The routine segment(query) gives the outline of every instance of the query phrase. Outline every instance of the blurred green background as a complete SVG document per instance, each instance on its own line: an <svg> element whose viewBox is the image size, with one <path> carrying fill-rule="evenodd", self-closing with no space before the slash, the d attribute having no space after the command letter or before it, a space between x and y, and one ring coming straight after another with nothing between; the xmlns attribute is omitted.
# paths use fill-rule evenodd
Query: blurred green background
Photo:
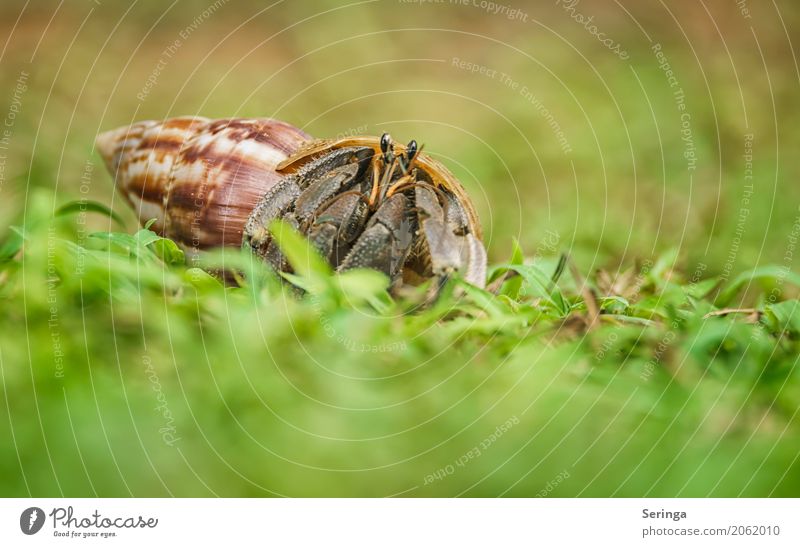
<svg viewBox="0 0 800 547"><path fill-rule="evenodd" d="M800 209L800 73L796 56L800 6L791 1L736 3L730 0L477 2L379 0L260 3L232 0L22 2L5 0L1 5L0 116L6 115L0 179L0 226L21 225L34 213L82 197L111 205L132 233L137 225L92 146L98 132L141 120L183 115L277 117L318 136L390 132L397 140L417 139L452 169L474 198L480 214L491 263L507 260L515 237L531 256L554 231L559 243L536 254L571 253L582 272L624 269L674 250L681 270L728 278L768 262L794 266L792 228ZM67 377L55 378L44 276L22 293L6 286L2 304L5 326L0 345L8 420L3 420L3 495L395 494L421 488L416 494L537 494L562 472L564 458L587 454L554 495L797 494L796 447L783 434L795 424L796 392L746 418L736 411L752 394L749 383L732 388L727 380L679 391L669 379L628 401L639 374L617 376L615 365L597 372L602 381L589 388L581 363L597 350L533 342L517 353L517 340L459 339L454 353L431 325L413 336L394 319L369 319L354 313L341 318L342 328L379 341L397 340L398 327L412 341L402 354L347 354L321 332L312 307L277 299L276 310L237 308L223 298L211 301L211 330L202 308L155 295L83 301L85 286L60 293L59 334L66 356ZM543 410L512 428L492 458L482 458L458 478L425 484L425 478L465 454L502 423L535 402ZM160 442L161 419L142 355L151 359L183 434L177 452ZM777 353L769 346L731 349L725 360L763 364ZM336 378L317 377L316 358L331 361ZM679 363L697 347L689 340L669 358ZM772 436L762 446L748 441L769 426ZM90 217L91 229L111 229L107 218ZM780 419L759 420L759 413L781 409Z"/></svg>
<svg viewBox="0 0 800 547"><path fill-rule="evenodd" d="M745 135L753 134L753 194L733 269L782 258L787 228L798 212L798 162L791 161L798 147L798 69L789 38L799 11L792 1L753 10L748 20L728 1L639 2L581 1L572 12L553 1L518 5L528 22L449 2L278 2L268 5L230 0L203 14L214 2L92 2L32 4L21 16L18 2L3 2L2 19L7 39L2 59L3 102L9 103L19 73L30 73L8 152L3 188L2 219L11 219L32 187L55 189L60 199L77 198L87 160L94 163L90 196L127 214L92 148L96 133L138 120L192 114L211 117L270 116L289 121L320 137L356 131L375 135L387 130L403 141L415 137L447 162L472 193L480 209L492 258L508 255L512 235L534 248L547 228L557 229L567 247L589 265L616 265L678 245L690 260L706 262L712 272L722 272L734 241L745 182ZM697 159L694 171L687 170L680 114L666 78L650 45L660 43L684 93ZM594 16L593 24L630 54L623 62L570 15ZM454 66L454 58L486 68L490 76ZM163 59L164 65L143 101L137 98ZM550 121L562 130L570 151L565 153ZM524 95L524 88L551 114L551 119ZM177 40L182 42L173 55L167 50Z"/></svg>

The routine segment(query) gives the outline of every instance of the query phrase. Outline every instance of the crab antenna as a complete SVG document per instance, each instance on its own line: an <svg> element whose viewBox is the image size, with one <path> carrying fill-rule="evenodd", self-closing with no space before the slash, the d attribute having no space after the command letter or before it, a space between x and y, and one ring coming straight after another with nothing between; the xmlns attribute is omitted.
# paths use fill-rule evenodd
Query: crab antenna
<svg viewBox="0 0 800 547"><path fill-rule="evenodd" d="M371 163L372 167L372 187L368 203L371 208L375 204L378 197L379 188L380 184L380 173L379 156L375 155Z"/></svg>
<svg viewBox="0 0 800 547"><path fill-rule="evenodd" d="M407 174L409 170L408 168L410 164L407 159L405 155L401 154L398 158L399 164L403 175Z"/></svg>
<svg viewBox="0 0 800 547"><path fill-rule="evenodd" d="M402 189L403 190L407 189L413 185L414 178L412 174L405 174L391 185L386 192L385 198L389 198L397 191Z"/></svg>
<svg viewBox="0 0 800 547"><path fill-rule="evenodd" d="M385 198L396 167L398 163L398 158L392 156L392 160L387 169L383 173L382 178L379 184L379 194L378 198L377 203L381 203Z"/></svg>

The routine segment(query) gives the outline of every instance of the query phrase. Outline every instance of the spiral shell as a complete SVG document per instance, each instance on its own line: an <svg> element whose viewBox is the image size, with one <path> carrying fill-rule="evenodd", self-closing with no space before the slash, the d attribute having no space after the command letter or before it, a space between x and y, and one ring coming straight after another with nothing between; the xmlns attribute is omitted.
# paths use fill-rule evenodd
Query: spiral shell
<svg viewBox="0 0 800 547"><path fill-rule="evenodd" d="M96 145L109 170L115 177L117 187L136 212L141 223L156 219L152 229L188 247L201 248L223 245L241 245L244 223L258 201L281 177L274 168L311 139L301 130L284 122L272 119L237 118L213 120L200 117L179 117L161 121L144 121L103 133L97 137Z"/></svg>

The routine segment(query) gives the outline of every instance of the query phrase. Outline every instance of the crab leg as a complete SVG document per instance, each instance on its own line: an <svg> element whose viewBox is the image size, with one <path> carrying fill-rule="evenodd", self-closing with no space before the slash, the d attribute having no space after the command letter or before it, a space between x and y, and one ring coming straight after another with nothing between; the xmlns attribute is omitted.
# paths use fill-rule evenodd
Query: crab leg
<svg viewBox="0 0 800 547"><path fill-rule="evenodd" d="M380 165L381 159L378 155L373 158L371 165L372 167L372 181L371 190L368 203L369 203L370 207L375 203L378 197L378 193L380 185Z"/></svg>
<svg viewBox="0 0 800 547"><path fill-rule="evenodd" d="M405 190L413 186L414 182L414 176L411 174L407 174L398 179L386 192L386 198L390 197L397 192Z"/></svg>
<svg viewBox="0 0 800 547"><path fill-rule="evenodd" d="M245 224L243 236L243 245L247 245L273 265L286 263L277 249L272 249L269 226L274 219L282 218L299 228L299 221L307 218L289 214L294 210L297 200L302 199L309 209L315 209L314 204L318 206L342 187L356 179L374 153L370 147L350 147L343 148L316 160L303 167L298 173L284 177L261 198ZM331 184L337 190L326 191L325 184ZM299 212L306 213L306 207Z"/></svg>
<svg viewBox="0 0 800 547"><path fill-rule="evenodd" d="M427 246L423 252L425 256L429 257L429 266L432 274L438 276L448 276L461 268L463 263L458 241L444 220L444 212L434 191L426 186L417 186L415 190L416 206L418 217L419 232Z"/></svg>
<svg viewBox="0 0 800 547"><path fill-rule="evenodd" d="M412 224L408 217L408 213L410 202L403 194L395 194L383 202L369 221L366 228L356 241L352 248L339 267L338 271L344 271L356 268L372 268L383 272L394 280L400 271L409 253L413 239L413 233Z"/></svg>
<svg viewBox="0 0 800 547"><path fill-rule="evenodd" d="M298 219L302 222L310 221L318 209L329 201L333 197L344 189L348 189L355 181L359 171L359 164L347 164L327 172L311 183L295 201L295 212Z"/></svg>
<svg viewBox="0 0 800 547"><path fill-rule="evenodd" d="M442 209L435 191L426 185L417 185L415 191L416 207L418 216L419 234L423 249L417 252L425 258L425 267L433 275L445 280L456 271L460 271L467 282L479 287L484 287L486 274L486 254L482 244L473 234L467 232L465 226L452 220L463 216L450 212L459 205L447 196L448 201L446 209Z"/></svg>
<svg viewBox="0 0 800 547"><path fill-rule="evenodd" d="M473 285L480 288L484 288L486 284L487 268L487 256L486 251L482 243L470 232L463 236L455 236L461 240L461 249L464 268L464 280Z"/></svg>
<svg viewBox="0 0 800 547"><path fill-rule="evenodd" d="M379 187L378 204L383 204L387 197L387 192L398 163L397 159L393 157L392 161L384 172ZM375 203L372 204L374 207Z"/></svg>
<svg viewBox="0 0 800 547"><path fill-rule="evenodd" d="M301 194L300 180L295 174L283 178L278 184L270 189L260 200L249 217L244 229L243 238L243 244L250 247L261 256L265 256L271 238L268 229L271 222L278 218L284 218L293 206L295 201Z"/></svg>
<svg viewBox="0 0 800 547"><path fill-rule="evenodd" d="M300 179L302 188L306 187L312 182L317 180L326 173L349 163L356 163L360 166L360 170L367 167L368 162L374 154L373 148L367 147L347 147L339 149L313 161L300 169L297 174Z"/></svg>
<svg viewBox="0 0 800 547"><path fill-rule="evenodd" d="M369 208L364 197L355 191L338 195L333 202L322 210L316 217L307 234L308 238L315 247L332 265L337 266L348 250L353 241L362 233L369 213Z"/></svg>

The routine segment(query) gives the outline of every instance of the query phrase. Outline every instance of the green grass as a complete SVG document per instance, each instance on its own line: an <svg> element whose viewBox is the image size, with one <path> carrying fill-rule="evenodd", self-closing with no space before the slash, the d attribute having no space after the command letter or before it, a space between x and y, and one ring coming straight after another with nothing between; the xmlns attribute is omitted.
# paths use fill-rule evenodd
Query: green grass
<svg viewBox="0 0 800 547"><path fill-rule="evenodd" d="M38 194L28 212L26 225L9 233L3 248L0 331L3 398L0 434L13 440L0 446L5 495L57 496L270 495L423 495L686 496L790 496L798 492L798 368L800 317L796 300L767 299L773 285L798 283L797 275L767 269L720 287L716 278L686 278L675 266L674 252L610 281L605 273L590 278L583 292L569 268L552 284L558 256L527 256L518 248L507 264L493 265L493 278L514 269L496 295L453 280L433 308L417 309L424 290L393 301L386 292L387 280L375 271L357 271L334 277L297 234L273 226L297 272L292 282L307 289L303 296L236 249L204 256L203 267L236 269L243 286L225 287L200 269L186 267L180 249L149 231L84 233L77 205L66 205L55 217L49 200ZM715 316L715 298L733 299L751 277L758 288L753 312ZM585 297L601 309L593 325Z"/></svg>

